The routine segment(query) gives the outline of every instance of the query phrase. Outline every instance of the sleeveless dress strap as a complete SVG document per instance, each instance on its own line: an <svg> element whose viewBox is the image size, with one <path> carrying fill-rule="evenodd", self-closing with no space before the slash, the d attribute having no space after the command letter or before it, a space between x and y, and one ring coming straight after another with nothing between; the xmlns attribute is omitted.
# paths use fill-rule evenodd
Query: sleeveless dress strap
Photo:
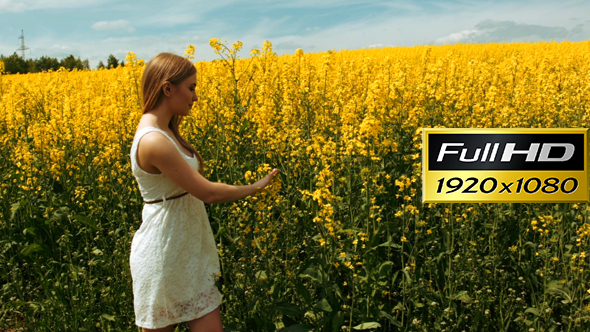
<svg viewBox="0 0 590 332"><path fill-rule="evenodd" d="M189 157L184 154L176 142L164 131L160 129L153 127L145 127L141 130L149 128L153 130L146 131L144 134L147 133L147 132L156 131L161 133L167 137L174 145L180 154L188 158L192 158L194 157ZM142 137L143 135L143 134L141 135Z"/></svg>
<svg viewBox="0 0 590 332"><path fill-rule="evenodd" d="M139 142L143 136L149 132L154 131L153 129L159 130L157 128L151 127L145 127L139 130L138 130L134 138L134 141L131 148L130 155L132 166L140 168L137 162L137 157L136 155Z"/></svg>
<svg viewBox="0 0 590 332"><path fill-rule="evenodd" d="M179 153L186 158L192 159L197 157L189 157L184 154L177 144L167 133L162 130L152 126L148 126L141 129L137 132L132 146L131 153L131 160L134 168L140 169L136 159L137 149L140 139L146 134L154 131L159 132L169 139L174 145ZM188 194L188 192L181 193L182 194L167 198L164 193L161 194L161 198L153 201L143 201L147 204L159 203L160 202L166 203L166 201L182 197ZM163 184L164 179L162 173L158 173L159 181ZM154 175L156 174L146 173L150 175ZM145 171L142 172L145 173Z"/></svg>

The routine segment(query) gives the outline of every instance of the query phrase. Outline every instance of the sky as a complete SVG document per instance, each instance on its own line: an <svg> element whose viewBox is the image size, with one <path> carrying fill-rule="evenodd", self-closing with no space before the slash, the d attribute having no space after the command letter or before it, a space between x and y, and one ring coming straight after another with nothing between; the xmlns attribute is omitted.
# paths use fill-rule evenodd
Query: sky
<svg viewBox="0 0 590 332"><path fill-rule="evenodd" d="M147 61L159 52L170 52L183 55L187 45L194 45L196 49L194 61L208 61L218 58L209 45L210 38L226 39L229 45L238 40L244 42L240 57L248 57L251 49L260 48L265 40L271 41L276 54L293 54L299 47L305 52L320 52L330 50L464 43L562 41L581 41L590 39L590 0L562 0L558 1L526 0L521 1L457 0L440 1L422 0L368 1L346 0L243 0L239 1L221 0L196 1L180 0L173 1L131 0L0 0L0 54L11 55L21 47L21 30L24 34L26 58L53 57L60 59L71 55L88 60L94 69L101 59L105 64L110 53L122 61L128 51L135 52L138 58Z"/></svg>

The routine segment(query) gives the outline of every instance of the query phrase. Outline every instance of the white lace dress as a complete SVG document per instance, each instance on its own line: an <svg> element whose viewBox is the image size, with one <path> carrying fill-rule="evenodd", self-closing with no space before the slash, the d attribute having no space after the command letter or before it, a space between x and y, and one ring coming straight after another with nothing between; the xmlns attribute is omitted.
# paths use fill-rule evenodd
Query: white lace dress
<svg viewBox="0 0 590 332"><path fill-rule="evenodd" d="M212 311L220 305L222 296L215 285L215 280L220 271L219 260L214 238L203 202L190 194L171 200L164 200L180 194L185 191L163 175L147 173L138 166L136 156L138 141L147 133L153 131L160 132L173 142L179 152L194 169L198 169L198 160L196 156L188 157L168 134L158 128L145 127L137 131L130 152L132 171L136 179L144 201L164 199L162 203L144 204L142 215L142 224L134 236L131 244L130 265L133 284L134 307L137 326L154 329L199 318Z"/></svg>

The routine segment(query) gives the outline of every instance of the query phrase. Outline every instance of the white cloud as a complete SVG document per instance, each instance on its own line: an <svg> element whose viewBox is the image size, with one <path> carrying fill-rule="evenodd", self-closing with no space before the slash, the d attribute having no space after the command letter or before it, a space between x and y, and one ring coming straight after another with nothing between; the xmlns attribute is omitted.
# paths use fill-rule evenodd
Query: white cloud
<svg viewBox="0 0 590 332"><path fill-rule="evenodd" d="M135 28L129 25L129 22L125 20L118 20L114 21L100 21L93 24L92 27L93 29L98 31L105 30L111 30L126 31L130 33L131 33L135 32Z"/></svg>
<svg viewBox="0 0 590 332"><path fill-rule="evenodd" d="M60 51L66 50L70 50L71 48L69 46L65 45L54 44L48 49Z"/></svg>
<svg viewBox="0 0 590 332"><path fill-rule="evenodd" d="M445 37L438 38L435 42L439 44L454 43L460 42L467 39L471 36L473 36L482 33L478 30L465 30L455 33L451 33L451 34Z"/></svg>
<svg viewBox="0 0 590 332"><path fill-rule="evenodd" d="M78 48L74 48L66 45L55 44L46 48L42 47L35 47L31 48L29 56L32 58L37 58L43 56L47 56L59 58L63 58L73 54L76 57L80 57L80 51Z"/></svg>
<svg viewBox="0 0 590 332"><path fill-rule="evenodd" d="M275 7L287 9L304 8L326 8L346 6L357 5L367 5L368 2L364 0L324 0L320 1L316 0L299 0L295 1L268 1L264 3L264 6ZM389 3L385 2L385 5L398 8L407 7L412 7L412 4L398 3ZM377 2L375 4L381 4L383 3Z"/></svg>
<svg viewBox="0 0 590 332"><path fill-rule="evenodd" d="M447 36L436 39L435 43L442 44L446 43L469 42L467 43L476 42L482 43L493 42L508 42L537 41L542 40L547 41L551 40L560 41L568 37L572 40L584 34L583 24L578 25L569 32L567 28L559 26L549 26L532 24L518 23L511 21L499 21L486 19L476 24L474 30L465 30L447 35Z"/></svg>
<svg viewBox="0 0 590 332"><path fill-rule="evenodd" d="M30 10L48 9L57 8L66 8L83 7L104 2L106 0L0 0L0 13L5 12L22 12Z"/></svg>
<svg viewBox="0 0 590 332"><path fill-rule="evenodd" d="M190 13L174 11L169 11L166 13L159 13L156 15L146 17L140 22L144 26L153 26L155 25L163 27L173 27L177 25L195 22L197 19L196 15Z"/></svg>

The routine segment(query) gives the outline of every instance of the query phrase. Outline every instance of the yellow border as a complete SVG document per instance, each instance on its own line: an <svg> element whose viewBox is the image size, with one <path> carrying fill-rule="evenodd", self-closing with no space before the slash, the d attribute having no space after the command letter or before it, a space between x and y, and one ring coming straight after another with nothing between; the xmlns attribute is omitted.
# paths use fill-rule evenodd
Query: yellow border
<svg viewBox="0 0 590 332"><path fill-rule="evenodd" d="M564 202L589 202L590 198L588 187L589 170L588 167L588 133L590 129L586 128L422 128L422 203L541 203ZM527 200L519 199L502 199L478 200L482 195L478 195L477 200L465 200L464 196L455 200L434 200L430 197L427 197L427 192L426 187L428 176L436 174L444 174L455 171L428 171L428 161L427 154L429 141L426 136L430 133L471 134L530 134L534 133L539 134L564 134L583 133L585 142L584 151L584 160L586 160L583 171L570 172L568 171L531 171L527 172L519 171L502 171L492 170L483 172L504 178L519 177L524 177L528 178L542 174L563 175L575 173L579 174L582 173L582 178L577 178L580 186L576 191L580 190L584 191L583 198L572 200L551 200L550 194L532 194L537 196L536 199ZM472 174L479 171L456 171L465 174ZM541 195L546 195L549 200L541 199Z"/></svg>

